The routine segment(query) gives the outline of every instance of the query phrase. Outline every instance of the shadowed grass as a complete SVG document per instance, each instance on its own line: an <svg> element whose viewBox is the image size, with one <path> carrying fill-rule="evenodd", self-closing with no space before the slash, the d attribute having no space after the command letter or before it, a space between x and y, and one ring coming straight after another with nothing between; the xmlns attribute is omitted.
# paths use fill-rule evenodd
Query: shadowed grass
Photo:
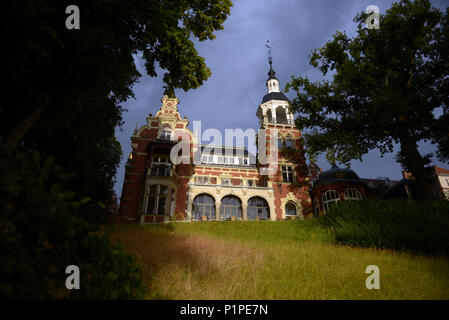
<svg viewBox="0 0 449 320"><path fill-rule="evenodd" d="M111 237L120 240L128 251L140 256L138 261L143 274L144 283L150 287L150 299L449 299L449 258L422 256L369 248L355 248L334 245L332 233L315 219L301 221L261 222L205 222L139 226L116 226L111 229ZM365 286L367 265L376 265L380 268L381 290L368 290Z"/></svg>

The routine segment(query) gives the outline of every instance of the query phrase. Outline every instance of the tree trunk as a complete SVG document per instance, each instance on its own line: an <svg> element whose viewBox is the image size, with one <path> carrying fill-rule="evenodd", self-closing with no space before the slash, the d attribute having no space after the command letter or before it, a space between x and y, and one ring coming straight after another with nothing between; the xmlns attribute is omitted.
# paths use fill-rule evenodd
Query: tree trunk
<svg viewBox="0 0 449 320"><path fill-rule="evenodd" d="M411 185L412 197L416 200L435 200L437 197L433 191L433 180L429 168L426 168L426 161L420 154L418 150L416 141L415 141L408 136L402 136L400 139L402 157L407 168L411 173L414 179Z"/></svg>
<svg viewBox="0 0 449 320"><path fill-rule="evenodd" d="M33 112L23 119L18 120L11 131L6 138L4 142L4 149L7 156L11 155L27 133L35 122L38 120L47 106L47 98L43 103L39 104L37 108L33 110Z"/></svg>

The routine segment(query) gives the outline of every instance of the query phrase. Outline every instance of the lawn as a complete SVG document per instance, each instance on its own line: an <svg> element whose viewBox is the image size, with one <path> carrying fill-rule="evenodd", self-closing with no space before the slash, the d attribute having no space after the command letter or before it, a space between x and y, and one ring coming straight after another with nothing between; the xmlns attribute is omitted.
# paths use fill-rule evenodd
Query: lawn
<svg viewBox="0 0 449 320"><path fill-rule="evenodd" d="M318 219L307 219L300 221L247 221L175 223L156 225L114 225L109 228L113 240L119 240L127 251L137 256L144 283L150 290L147 299L339 299L449 299L449 258L445 256L420 255L395 251L370 248L356 248L334 244L331 231L320 223ZM368 265L377 265L380 270L380 289L368 290L364 283L369 275L364 272Z"/></svg>

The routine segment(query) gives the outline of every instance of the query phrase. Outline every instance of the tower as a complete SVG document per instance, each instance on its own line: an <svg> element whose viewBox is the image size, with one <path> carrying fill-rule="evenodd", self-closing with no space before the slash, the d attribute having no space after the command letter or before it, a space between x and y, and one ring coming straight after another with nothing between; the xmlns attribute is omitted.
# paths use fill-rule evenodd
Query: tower
<svg viewBox="0 0 449 320"><path fill-rule="evenodd" d="M294 121L294 117L289 107L289 100L280 90L280 81L276 77L276 73L273 68L271 53L271 48L268 46L270 50L269 55L269 65L268 78L266 82L267 93L263 97L258 109L257 114L260 124L260 129L265 130L267 141L266 151L268 156L271 152L277 152L277 171L273 174L269 174L267 178L272 184L275 197L275 210L276 216L280 219L284 219L290 217L301 217L305 214L311 212L311 201L309 193L310 182L309 172L306 164L305 153L303 148L304 142L300 130L296 128ZM277 145L271 145L274 140Z"/></svg>

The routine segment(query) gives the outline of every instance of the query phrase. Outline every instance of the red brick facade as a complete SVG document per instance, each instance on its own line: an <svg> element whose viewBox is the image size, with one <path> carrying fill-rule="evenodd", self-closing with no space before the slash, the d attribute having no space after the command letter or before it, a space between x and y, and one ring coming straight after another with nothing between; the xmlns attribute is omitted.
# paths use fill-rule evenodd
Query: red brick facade
<svg viewBox="0 0 449 320"><path fill-rule="evenodd" d="M317 174L317 170L309 170L304 156L303 141L300 131L292 124L276 124L264 122L261 127L267 134L266 151L269 155L271 150L270 137L276 134L292 141L292 145L278 150L277 172L269 175L260 175L261 169L265 167L258 159L255 165L219 165L203 163L194 163L194 155L201 146L187 127L188 121L180 116L177 109L178 100L163 97L161 108L154 117L150 114L147 120L147 124L136 130L131 138L132 150L126 166L118 219L138 223L149 223L173 220L194 220L199 218L194 213L198 206L194 200L200 195L206 195L216 203L210 210L214 213L213 220L225 220L224 212L228 212L230 208L219 210L224 197L233 197L240 201L241 207L236 215L236 219L250 219L249 211L258 209L250 208L252 199L256 198L266 204L267 219L276 220L312 216L312 203L309 193L311 179ZM187 163L174 164L169 160L172 149L178 148L182 143L189 152ZM296 208L292 211L286 209L287 203L290 208ZM154 163L162 161L159 167ZM169 139L163 135L170 133ZM204 179L199 183L199 179Z"/></svg>

